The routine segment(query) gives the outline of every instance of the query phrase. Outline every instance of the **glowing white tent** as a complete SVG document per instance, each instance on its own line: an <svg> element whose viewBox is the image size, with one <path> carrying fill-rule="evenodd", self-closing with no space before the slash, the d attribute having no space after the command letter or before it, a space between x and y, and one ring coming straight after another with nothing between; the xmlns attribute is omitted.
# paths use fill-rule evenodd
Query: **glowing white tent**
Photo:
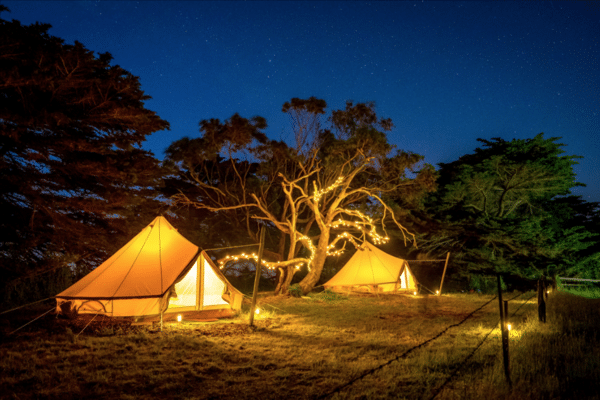
<svg viewBox="0 0 600 400"><path fill-rule="evenodd" d="M56 296L58 309L66 307L84 314L103 314L109 316L142 316L157 315L163 313L193 311L200 314L211 311L212 316L228 316L241 309L243 294L233 287L205 253L178 233L176 229L163 217L159 216L129 242L102 264L66 290Z"/></svg>
<svg viewBox="0 0 600 400"><path fill-rule="evenodd" d="M365 241L357 250L347 263L336 275L323 285L326 288L330 288L334 290L367 290L373 292L393 292L414 291L417 287L417 282L406 260L394 257L384 252L373 245Z"/></svg>

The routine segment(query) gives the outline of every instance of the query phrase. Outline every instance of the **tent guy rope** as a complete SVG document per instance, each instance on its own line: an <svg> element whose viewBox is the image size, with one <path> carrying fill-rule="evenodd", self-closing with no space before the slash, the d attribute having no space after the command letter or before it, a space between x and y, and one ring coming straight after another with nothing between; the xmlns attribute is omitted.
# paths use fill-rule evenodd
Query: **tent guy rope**
<svg viewBox="0 0 600 400"><path fill-rule="evenodd" d="M11 309L0 312L0 315L7 313L23 308L27 307L31 305L35 304L49 300L54 299L54 297L51 297L47 298L30 303Z"/></svg>
<svg viewBox="0 0 600 400"><path fill-rule="evenodd" d="M54 307L34 319L30 321L13 331L8 334L7 336L9 336L13 334L26 326L34 322L40 318L44 316L55 309Z"/></svg>

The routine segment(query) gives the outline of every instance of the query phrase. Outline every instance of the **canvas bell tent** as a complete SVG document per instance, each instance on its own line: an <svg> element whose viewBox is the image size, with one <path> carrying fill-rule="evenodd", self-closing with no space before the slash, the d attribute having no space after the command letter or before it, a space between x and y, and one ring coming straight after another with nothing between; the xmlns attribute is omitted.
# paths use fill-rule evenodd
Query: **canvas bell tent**
<svg viewBox="0 0 600 400"><path fill-rule="evenodd" d="M417 282L406 260L394 257L384 252L373 245L365 241L340 271L336 275L323 285L326 288L330 288L334 290L353 290L377 292L412 292L417 290Z"/></svg>
<svg viewBox="0 0 600 400"><path fill-rule="evenodd" d="M178 233L176 229L163 217L159 216L155 219L135 237L101 265L70 287L56 296L58 310L69 309L81 314L100 314L117 317L131 316L136 317L157 315L164 313L194 312L198 315L228 316L241 309L243 294L233 287L205 253Z"/></svg>

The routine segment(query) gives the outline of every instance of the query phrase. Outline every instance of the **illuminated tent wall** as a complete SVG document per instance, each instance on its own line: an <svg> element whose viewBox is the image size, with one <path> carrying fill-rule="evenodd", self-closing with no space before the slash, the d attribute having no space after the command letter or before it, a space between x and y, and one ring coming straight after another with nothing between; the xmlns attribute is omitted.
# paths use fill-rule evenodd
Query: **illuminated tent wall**
<svg viewBox="0 0 600 400"><path fill-rule="evenodd" d="M408 265L407 261L390 255L380 250L373 245L365 241L358 249L342 269L331 279L323 285L326 288L330 288L334 290L366 290L374 292L393 292L414 291L417 287L417 282Z"/></svg>
<svg viewBox="0 0 600 400"><path fill-rule="evenodd" d="M189 311L212 316L229 316L241 309L243 294L233 287L205 253L178 233L164 217L159 216L123 247L102 264L75 284L56 296L58 310L65 307L72 309L84 314L103 314L109 316L147 316L173 312L181 313Z"/></svg>

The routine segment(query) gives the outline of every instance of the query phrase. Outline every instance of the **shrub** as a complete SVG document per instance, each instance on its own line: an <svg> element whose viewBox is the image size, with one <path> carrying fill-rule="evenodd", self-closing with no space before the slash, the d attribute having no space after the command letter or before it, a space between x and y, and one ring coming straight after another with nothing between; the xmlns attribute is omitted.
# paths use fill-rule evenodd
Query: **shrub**
<svg viewBox="0 0 600 400"><path fill-rule="evenodd" d="M337 293L332 290L328 288L329 289L326 289L322 292L315 296L326 301L333 301L347 299L347 296Z"/></svg>
<svg viewBox="0 0 600 400"><path fill-rule="evenodd" d="M292 297L301 297L303 293L302 294L302 290L299 284L294 284L289 287L288 292Z"/></svg>

